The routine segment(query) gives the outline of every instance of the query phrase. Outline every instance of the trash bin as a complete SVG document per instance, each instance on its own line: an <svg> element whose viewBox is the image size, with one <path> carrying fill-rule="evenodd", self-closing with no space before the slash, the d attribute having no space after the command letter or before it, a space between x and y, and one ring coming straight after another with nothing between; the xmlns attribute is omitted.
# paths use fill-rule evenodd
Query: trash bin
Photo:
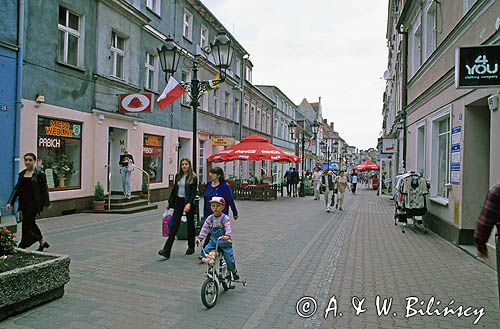
<svg viewBox="0 0 500 329"><path fill-rule="evenodd" d="M194 207L195 216L194 214L195 234L199 232L201 225L199 210L199 205L200 197L196 195L194 202ZM188 239L187 228L187 222L184 222L181 220L179 228L177 234L177 239L182 240L186 240Z"/></svg>

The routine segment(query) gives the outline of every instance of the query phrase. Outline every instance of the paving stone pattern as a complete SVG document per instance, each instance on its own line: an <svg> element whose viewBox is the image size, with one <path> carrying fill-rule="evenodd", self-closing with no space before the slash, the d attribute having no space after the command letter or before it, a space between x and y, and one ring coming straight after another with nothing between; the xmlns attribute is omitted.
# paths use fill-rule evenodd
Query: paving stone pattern
<svg viewBox="0 0 500 329"><path fill-rule="evenodd" d="M205 266L200 264L196 256L185 256L186 241L175 241L171 259L165 260L156 253L164 244L160 229L160 210L131 215L79 214L41 220L40 226L51 246L50 252L68 254L71 258L71 278L63 298L0 322L0 328L19 329L45 328L104 329L145 328L350 328L497 328L500 318L496 288L496 273L476 259L431 233L425 234L409 230L403 235L392 219L393 207L390 201L361 188L356 195L346 194L345 210L325 213L323 200L315 201L310 198L282 198L268 202L237 201L241 219L233 222L235 256L240 274L248 279L248 286L221 293L214 309L206 310L200 301L200 290L204 277ZM445 306L453 298L456 305L485 307L485 314L476 326L472 324L476 316L462 317L415 316L408 319L404 317L407 296L415 296L426 301L434 295ZM316 298L316 313L308 319L297 316L296 304L304 295ZM386 298L393 297L392 315L378 317L375 310L376 295ZM366 313L355 316L350 300L354 296L365 299ZM331 311L325 320L324 312L332 295L337 299L339 314L334 318ZM306 314L308 303L300 311Z"/></svg>

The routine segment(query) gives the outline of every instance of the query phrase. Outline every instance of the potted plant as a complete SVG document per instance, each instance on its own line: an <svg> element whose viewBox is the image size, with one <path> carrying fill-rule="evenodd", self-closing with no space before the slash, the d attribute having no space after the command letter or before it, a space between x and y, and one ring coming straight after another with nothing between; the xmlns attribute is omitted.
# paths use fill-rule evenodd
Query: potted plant
<svg viewBox="0 0 500 329"><path fill-rule="evenodd" d="M104 211L104 203L105 205L104 196L104 191L103 187L100 182L97 182L97 183L94 188L93 201L93 206L94 210L99 211Z"/></svg>
<svg viewBox="0 0 500 329"><path fill-rule="evenodd" d="M73 162L70 162L66 155L64 153L63 155L51 164L51 168L54 172L58 179L59 187L65 187L65 181L67 177L75 173L76 172L73 168Z"/></svg>

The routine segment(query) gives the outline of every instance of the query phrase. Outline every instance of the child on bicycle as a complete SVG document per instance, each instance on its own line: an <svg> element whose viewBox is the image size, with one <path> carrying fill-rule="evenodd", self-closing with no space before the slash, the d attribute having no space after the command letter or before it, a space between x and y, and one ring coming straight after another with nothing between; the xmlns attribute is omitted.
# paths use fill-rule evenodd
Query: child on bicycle
<svg viewBox="0 0 500 329"><path fill-rule="evenodd" d="M235 260L233 252L231 237L231 225L229 216L223 213L225 206L225 200L221 197L212 197L210 204L213 214L207 217L202 227L199 235L195 242L197 246L209 233L211 234L209 243L204 247L204 254L208 255L210 251L215 250L219 237L220 239L218 246L220 250L222 250L227 266L229 272L231 272L234 280L239 280L239 275L236 269Z"/></svg>

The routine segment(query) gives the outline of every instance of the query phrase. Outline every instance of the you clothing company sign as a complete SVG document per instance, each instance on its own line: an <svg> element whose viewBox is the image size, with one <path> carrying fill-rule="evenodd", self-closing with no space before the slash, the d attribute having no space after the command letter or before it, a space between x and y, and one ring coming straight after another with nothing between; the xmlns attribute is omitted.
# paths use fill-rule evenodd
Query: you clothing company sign
<svg viewBox="0 0 500 329"><path fill-rule="evenodd" d="M500 45L489 45L491 46L461 47L456 49L455 58L455 84L457 88L470 88L495 87L500 86Z"/></svg>

